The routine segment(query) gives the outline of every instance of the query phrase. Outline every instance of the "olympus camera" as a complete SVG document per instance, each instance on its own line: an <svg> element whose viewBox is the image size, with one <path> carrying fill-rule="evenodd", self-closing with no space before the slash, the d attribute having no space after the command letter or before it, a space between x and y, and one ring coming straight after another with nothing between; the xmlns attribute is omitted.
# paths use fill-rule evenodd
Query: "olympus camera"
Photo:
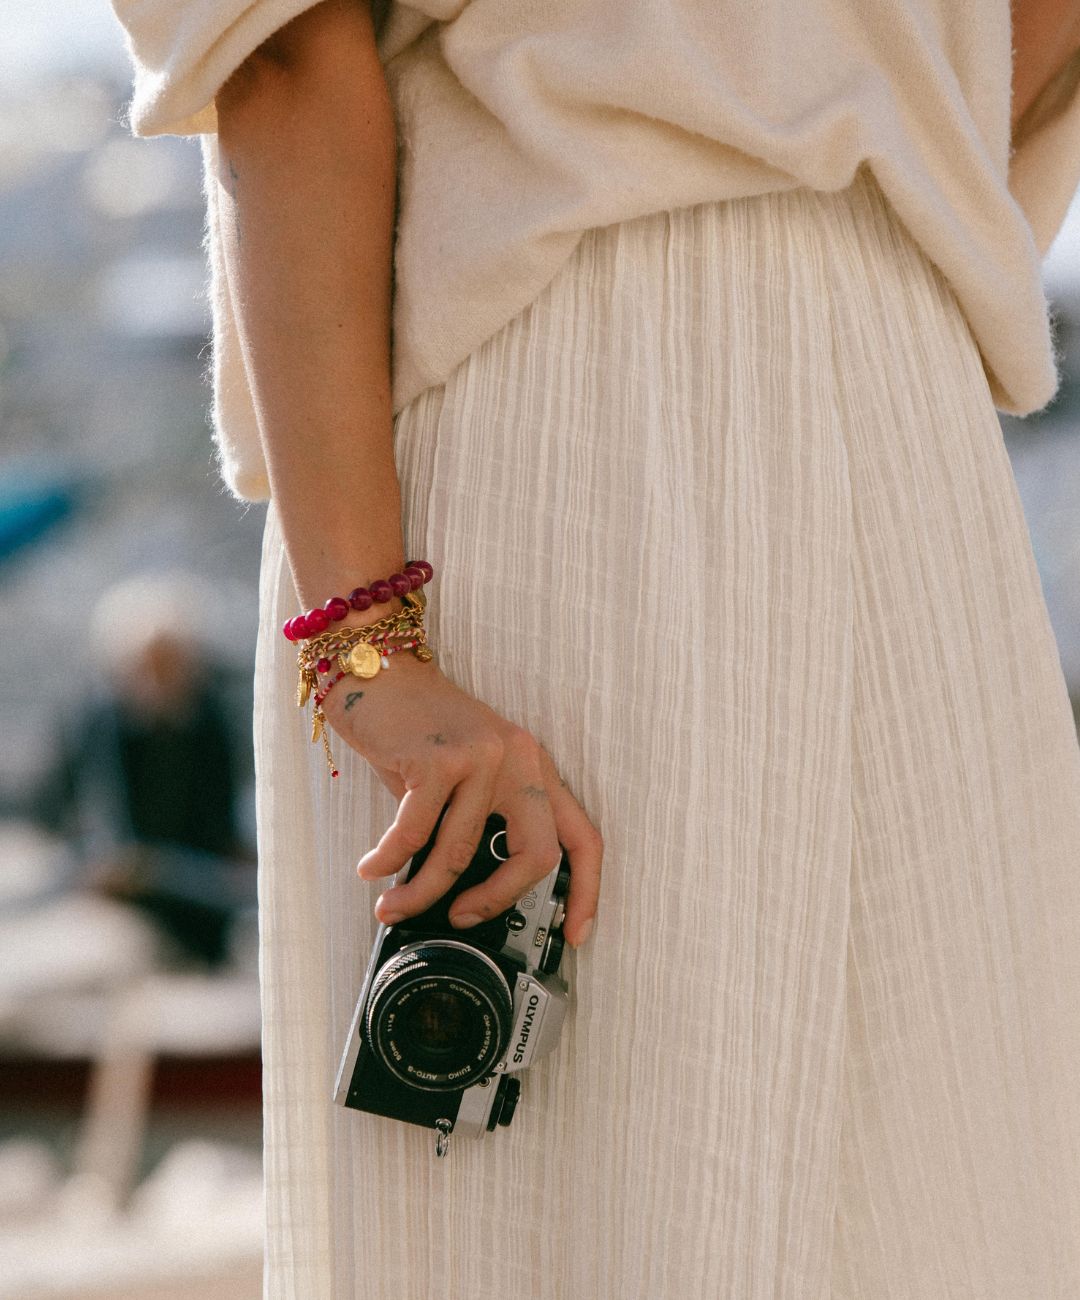
<svg viewBox="0 0 1080 1300"><path fill-rule="evenodd" d="M477 1138L511 1122L519 1099L521 1072L556 1046L564 1019L570 988L557 973L564 947L562 925L570 872L564 848L547 877L500 914L462 931L450 926L448 908L459 894L487 878L508 856L504 817L494 812L488 816L477 851L466 870L428 910L390 927L380 923L338 1070L333 1101L342 1105L436 1130L436 1155L445 1156L452 1132ZM435 843L447 803L427 843L394 878L400 884L420 869Z"/></svg>

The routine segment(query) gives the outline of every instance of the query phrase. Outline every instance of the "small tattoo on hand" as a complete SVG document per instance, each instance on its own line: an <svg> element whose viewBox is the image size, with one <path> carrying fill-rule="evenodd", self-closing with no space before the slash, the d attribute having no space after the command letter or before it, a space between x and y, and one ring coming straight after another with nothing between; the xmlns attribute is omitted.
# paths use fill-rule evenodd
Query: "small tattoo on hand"
<svg viewBox="0 0 1080 1300"><path fill-rule="evenodd" d="M361 691L347 693L344 706L346 711L350 710L356 702L363 698L364 692Z"/></svg>
<svg viewBox="0 0 1080 1300"><path fill-rule="evenodd" d="M521 793L533 798L548 798L548 793L546 788L533 785L528 785L522 788Z"/></svg>
<svg viewBox="0 0 1080 1300"><path fill-rule="evenodd" d="M441 733L433 733L428 735L427 739L433 744L437 746L445 745L447 742L446 736Z"/></svg>

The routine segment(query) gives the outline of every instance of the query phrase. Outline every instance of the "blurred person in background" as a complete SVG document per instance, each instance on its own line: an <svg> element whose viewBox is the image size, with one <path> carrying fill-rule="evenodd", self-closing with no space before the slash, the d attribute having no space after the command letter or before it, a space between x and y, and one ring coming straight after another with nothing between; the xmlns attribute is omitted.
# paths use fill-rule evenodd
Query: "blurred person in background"
<svg viewBox="0 0 1080 1300"><path fill-rule="evenodd" d="M90 638L100 675L76 717L60 728L57 756L37 799L41 821L71 838L82 865L80 883L139 909L153 921L168 944L168 960L216 968L227 960L231 927L239 906L236 879L243 854L237 823L237 747L229 727L210 652L193 630L200 625L199 585L183 576L154 574L129 579L106 592L94 612Z"/></svg>

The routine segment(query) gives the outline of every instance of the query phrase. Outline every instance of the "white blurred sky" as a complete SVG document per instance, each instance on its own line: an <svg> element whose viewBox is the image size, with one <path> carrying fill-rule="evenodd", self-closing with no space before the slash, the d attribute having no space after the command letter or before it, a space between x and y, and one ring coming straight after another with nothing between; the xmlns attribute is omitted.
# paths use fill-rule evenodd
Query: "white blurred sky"
<svg viewBox="0 0 1080 1300"><path fill-rule="evenodd" d="M46 72L79 69L89 65L123 68L125 60L122 30L107 0L9 0L4 9L0 30L0 78L6 86L32 80Z"/></svg>

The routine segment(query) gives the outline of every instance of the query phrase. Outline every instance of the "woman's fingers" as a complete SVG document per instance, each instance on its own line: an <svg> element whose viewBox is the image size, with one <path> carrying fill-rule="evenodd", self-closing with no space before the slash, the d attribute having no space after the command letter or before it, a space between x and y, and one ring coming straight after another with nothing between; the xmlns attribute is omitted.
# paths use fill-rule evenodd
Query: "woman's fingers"
<svg viewBox="0 0 1080 1300"><path fill-rule="evenodd" d="M513 795L496 804L495 810L503 815L506 821L506 844L510 854L485 881L465 891L454 901L448 917L453 925L468 927L497 915L509 908L558 865L561 852L548 794L537 773L536 778L519 784Z"/></svg>
<svg viewBox="0 0 1080 1300"><path fill-rule="evenodd" d="M598 906L602 870L603 844L602 837L558 773L550 756L541 746L541 767L550 792L559 840L566 850L571 871L569 891L565 906L564 933L571 946L578 947L588 938Z"/></svg>
<svg viewBox="0 0 1080 1300"><path fill-rule="evenodd" d="M428 842L455 782L447 777L439 777L432 768L421 781L407 789L400 802L394 820L381 837L377 845L360 858L357 869L362 876L369 878L395 874Z"/></svg>
<svg viewBox="0 0 1080 1300"><path fill-rule="evenodd" d="M479 769L455 787L433 847L416 873L406 882L384 892L376 903L376 915L384 924L391 924L424 911L445 894L467 867L476 853L493 798L494 774L488 769Z"/></svg>
<svg viewBox="0 0 1080 1300"><path fill-rule="evenodd" d="M538 767L539 781L526 781L503 811L507 817L507 845L512 854L483 884L477 885L456 897L450 913L451 922L466 924L470 916L473 924L503 912L558 866L564 847L572 872L563 925L567 942L575 948L587 939L599 901L603 840L559 774L544 746L535 741L535 756L528 760Z"/></svg>
<svg viewBox="0 0 1080 1300"><path fill-rule="evenodd" d="M571 871L569 891L565 905L564 932L569 943L576 947L585 942L591 930L599 899L603 850L602 838L557 771L549 754L541 746L541 766L550 791L560 841L566 850Z"/></svg>
<svg viewBox="0 0 1080 1300"><path fill-rule="evenodd" d="M517 727L492 745L490 753L449 756L439 765L430 767L419 781L405 789L394 821L374 848L361 858L357 872L367 880L396 874L427 844L438 821L440 830L430 851L414 878L385 890L376 903L376 917L389 925L424 912L451 888L475 856L488 814L495 810L505 816L508 857L486 880L462 893L453 903L449 919L457 928L467 928L507 910L557 867L565 847L571 872L563 926L567 941L574 947L585 942L598 906L603 840L557 771L549 754L529 732Z"/></svg>

